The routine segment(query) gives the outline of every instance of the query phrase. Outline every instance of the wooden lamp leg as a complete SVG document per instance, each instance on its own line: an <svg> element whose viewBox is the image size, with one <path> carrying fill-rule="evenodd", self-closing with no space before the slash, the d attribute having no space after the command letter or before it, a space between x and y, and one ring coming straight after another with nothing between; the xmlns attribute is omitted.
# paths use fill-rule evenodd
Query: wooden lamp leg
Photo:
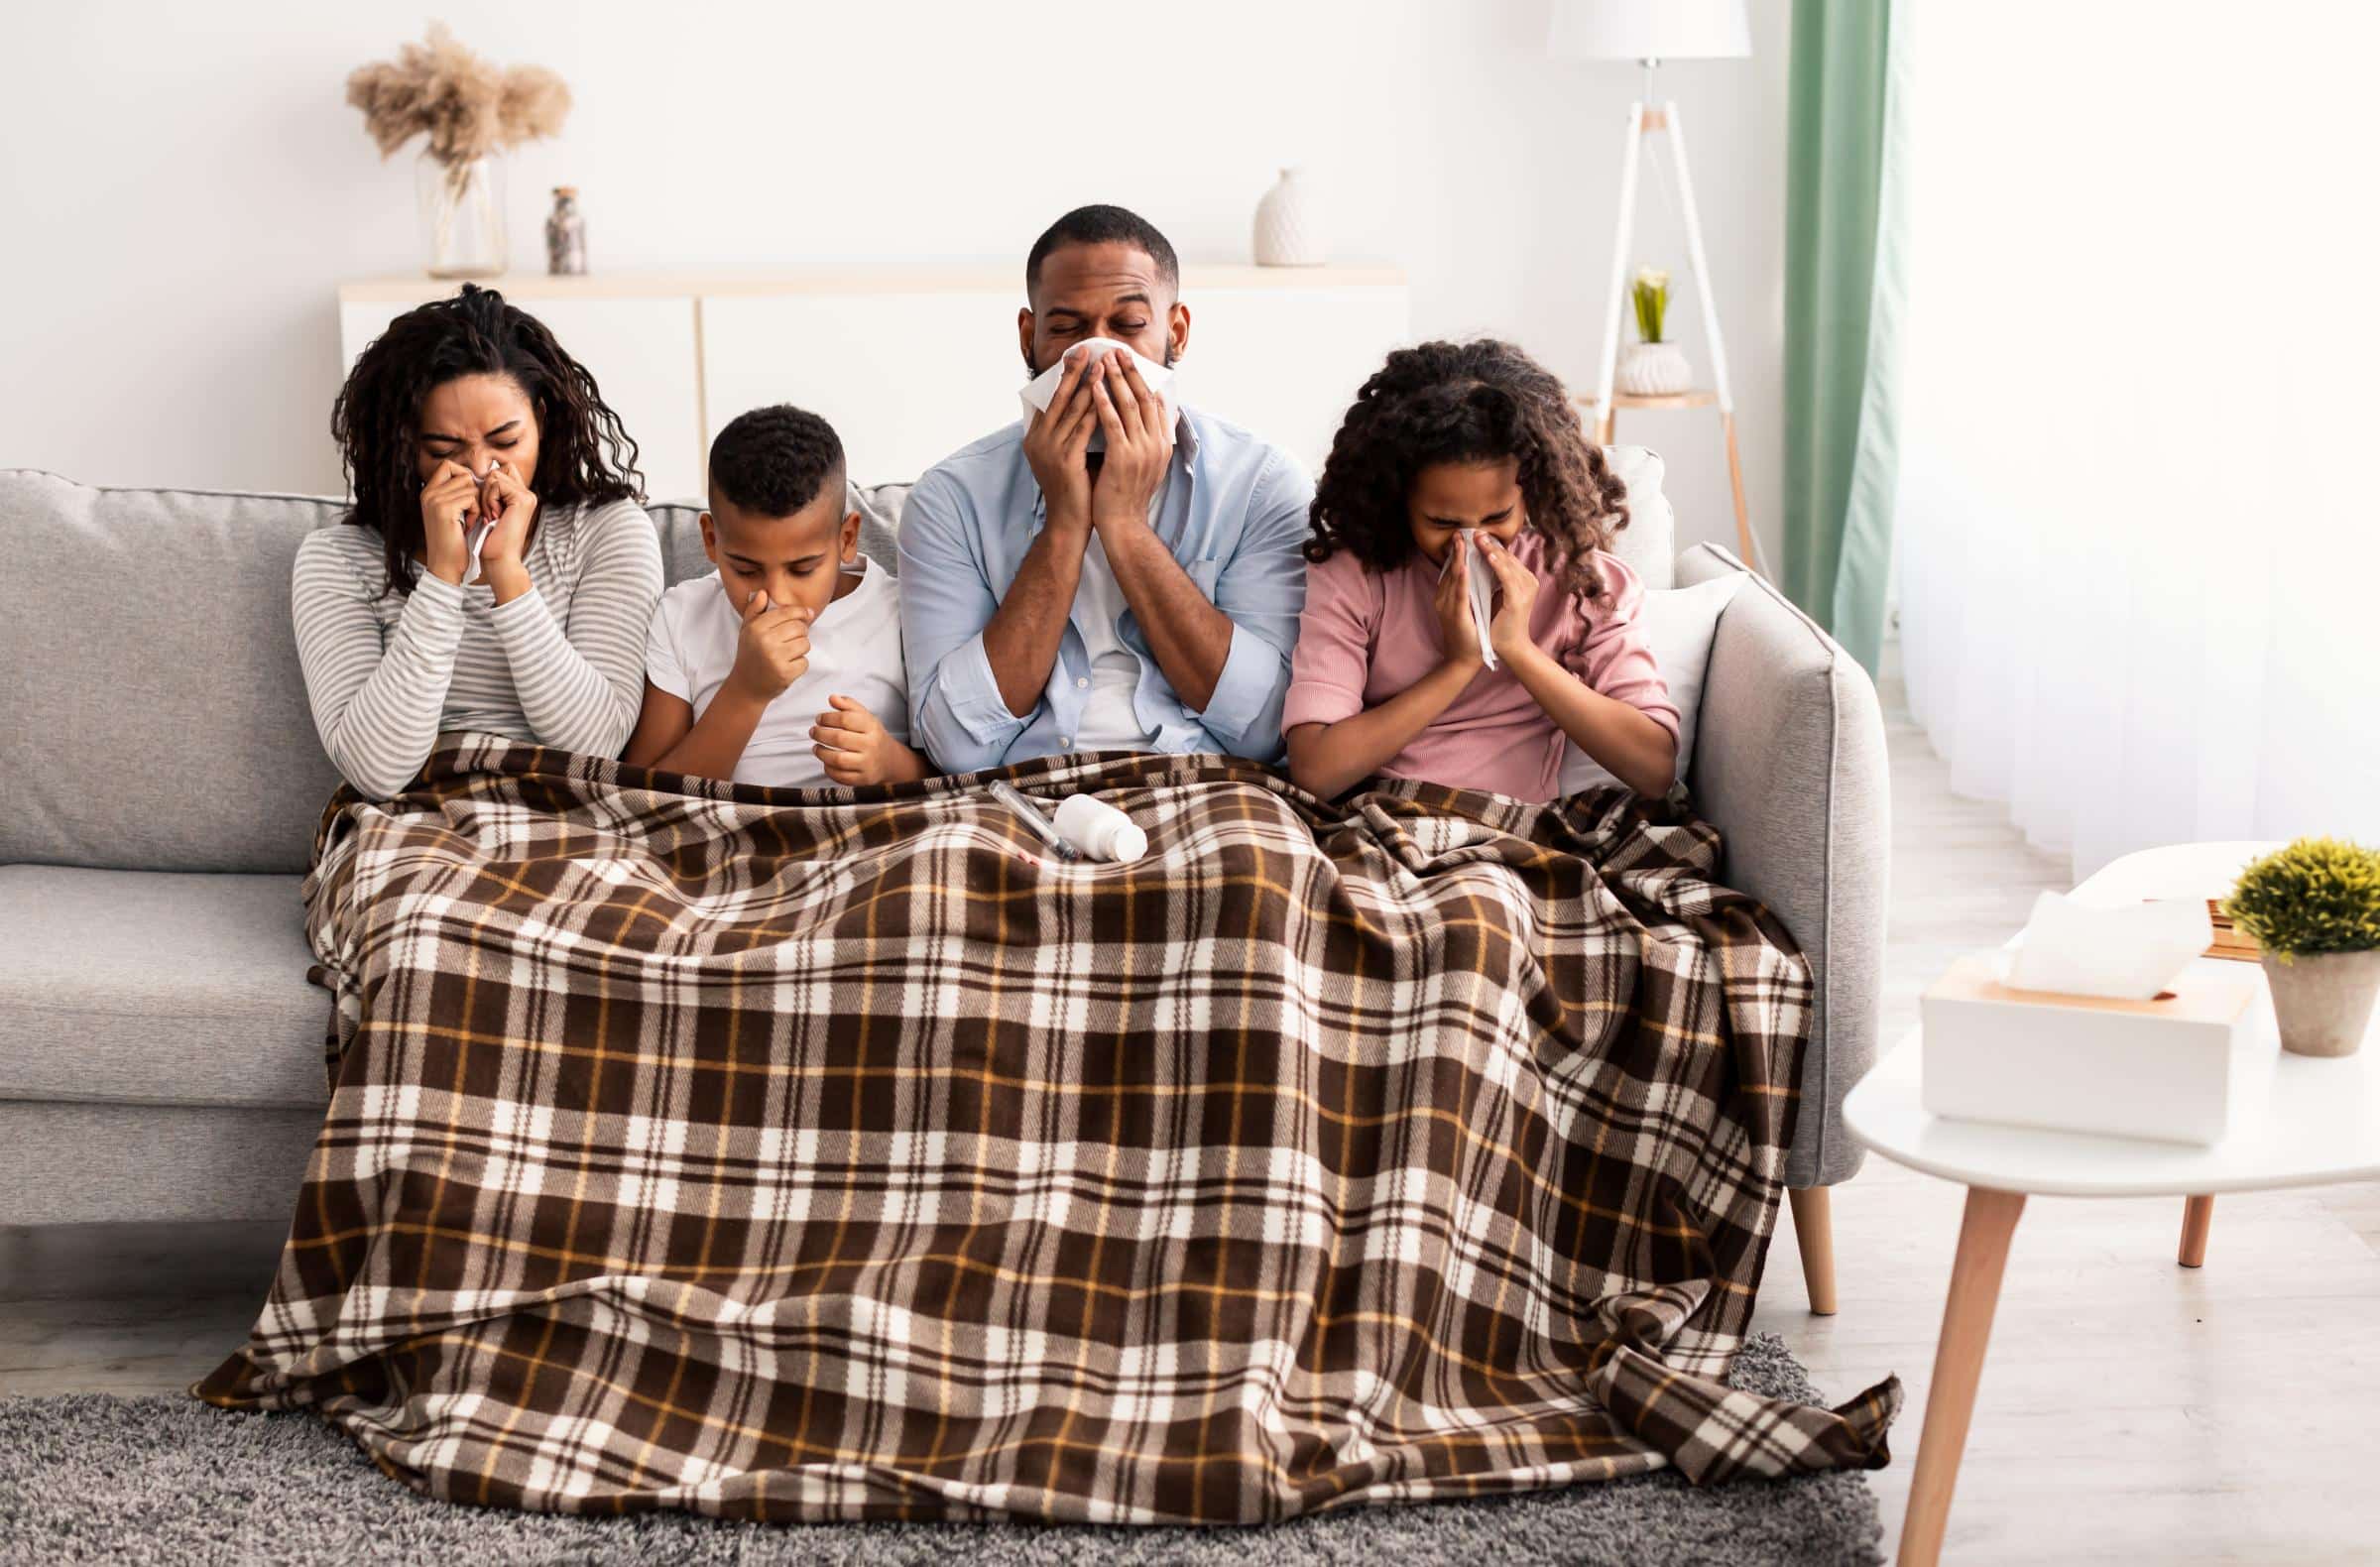
<svg viewBox="0 0 2380 1567"><path fill-rule="evenodd" d="M2195 1268L2202 1266L2211 1226L2213 1196L2187 1196L2179 1252L2179 1263L2182 1266Z"/></svg>
<svg viewBox="0 0 2380 1567"><path fill-rule="evenodd" d="M1787 1190L1812 1313L1819 1315L1834 1315L1837 1311L1835 1253L1831 1214L1831 1187L1816 1187Z"/></svg>
<svg viewBox="0 0 2380 1567"><path fill-rule="evenodd" d="M1899 1567L1932 1567L1939 1559L1958 1471L1967 1433L2013 1230L2027 1200L2023 1194L1970 1186L1949 1289L1898 1556Z"/></svg>

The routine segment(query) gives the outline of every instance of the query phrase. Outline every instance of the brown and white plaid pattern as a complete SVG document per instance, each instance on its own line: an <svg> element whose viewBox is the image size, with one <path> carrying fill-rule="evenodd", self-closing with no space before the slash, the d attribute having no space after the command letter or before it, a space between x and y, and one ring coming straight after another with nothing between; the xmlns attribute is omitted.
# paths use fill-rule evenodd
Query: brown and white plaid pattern
<svg viewBox="0 0 2380 1567"><path fill-rule="evenodd" d="M989 1517L1249 1523L1349 1505L1561 1485L1676 1465L1695 1480L1881 1464L1899 1388L1889 1382L1836 1412L1767 1402L1720 1386L1748 1319L1776 1205L1811 993L1805 963L1765 909L1710 882L1720 845L1709 827L1604 792L1546 808L1407 784L1327 807L1260 768L1213 757L1049 761L1008 771L1028 794L1102 790L1149 831L1150 855L1134 866L1041 864L1023 827L964 778L852 794L738 789L477 737L447 740L415 789L382 806L343 794L326 814L307 891L309 934L335 996L330 1106L274 1288L248 1344L194 1390L221 1406L316 1406L408 1484L450 1500L577 1512L672 1507L754 1518Z"/></svg>

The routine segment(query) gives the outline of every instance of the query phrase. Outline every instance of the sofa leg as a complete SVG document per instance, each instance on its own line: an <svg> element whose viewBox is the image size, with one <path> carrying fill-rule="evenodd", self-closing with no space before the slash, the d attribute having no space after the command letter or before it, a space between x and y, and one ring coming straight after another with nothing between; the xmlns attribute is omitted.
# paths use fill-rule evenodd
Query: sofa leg
<svg viewBox="0 0 2380 1567"><path fill-rule="evenodd" d="M1824 1186L1787 1190L1812 1313L1831 1316L1837 1312L1835 1254L1831 1212L1831 1188Z"/></svg>
<svg viewBox="0 0 2380 1567"><path fill-rule="evenodd" d="M2186 1196L2185 1215L2178 1257L2180 1266L2196 1268L2203 1265L2211 1225L2213 1196Z"/></svg>

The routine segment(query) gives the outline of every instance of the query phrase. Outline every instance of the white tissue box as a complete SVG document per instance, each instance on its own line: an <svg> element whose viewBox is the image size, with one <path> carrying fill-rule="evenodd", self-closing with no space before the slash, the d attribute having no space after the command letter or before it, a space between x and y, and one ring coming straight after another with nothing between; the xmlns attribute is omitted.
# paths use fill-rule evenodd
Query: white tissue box
<svg viewBox="0 0 2380 1567"><path fill-rule="evenodd" d="M1961 958L1922 998L1922 1103L1930 1113L1948 1118L2202 1145L2222 1139L2260 1064L2269 1070L2269 1052L2257 1048L2255 972L2219 973L2198 964L2184 971L2157 1000L2131 1001L2008 989L1997 980L1990 954Z"/></svg>

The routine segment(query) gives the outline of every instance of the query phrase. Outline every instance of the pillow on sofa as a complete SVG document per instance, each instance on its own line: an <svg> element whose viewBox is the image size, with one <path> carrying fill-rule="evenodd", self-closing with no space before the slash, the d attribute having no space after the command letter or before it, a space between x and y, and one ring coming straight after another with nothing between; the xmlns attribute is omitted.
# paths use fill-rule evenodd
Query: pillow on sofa
<svg viewBox="0 0 2380 1567"><path fill-rule="evenodd" d="M1744 580L1744 573L1734 572L1686 588L1646 592L1641 617L1646 640L1679 713L1680 727L1676 776L1683 779L1689 768L1703 686L1719 618ZM1619 781L1572 742L1568 743L1559 786L1564 796L1592 787L1619 784Z"/></svg>

